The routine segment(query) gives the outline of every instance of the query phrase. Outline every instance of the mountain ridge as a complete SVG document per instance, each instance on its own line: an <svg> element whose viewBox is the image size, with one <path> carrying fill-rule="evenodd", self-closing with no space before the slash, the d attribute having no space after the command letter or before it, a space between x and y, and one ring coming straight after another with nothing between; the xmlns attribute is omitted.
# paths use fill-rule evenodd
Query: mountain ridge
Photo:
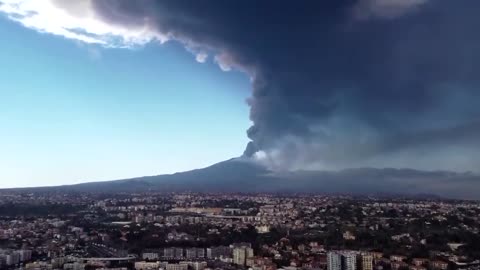
<svg viewBox="0 0 480 270"><path fill-rule="evenodd" d="M377 194L391 194L415 196L422 194L458 199L480 199L480 176L470 172L463 173L444 171L425 171L410 169L382 168L353 168L336 171L310 171L274 172L253 161L243 158L233 158L204 168L170 174L137 177L125 179L83 183L71 185L4 189L0 191L60 191L113 193L118 192L144 192L148 191L163 192L216 192L239 193L306 193L370 195Z"/></svg>

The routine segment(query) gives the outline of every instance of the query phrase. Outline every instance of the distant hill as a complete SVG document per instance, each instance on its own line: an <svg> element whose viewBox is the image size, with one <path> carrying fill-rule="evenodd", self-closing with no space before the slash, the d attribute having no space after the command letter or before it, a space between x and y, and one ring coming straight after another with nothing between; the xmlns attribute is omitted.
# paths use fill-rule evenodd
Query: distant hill
<svg viewBox="0 0 480 270"><path fill-rule="evenodd" d="M74 185L16 189L12 190L37 191L67 191L90 192L132 192L155 191L163 192L180 191L207 192L246 192L295 193L319 193L330 194L335 193L365 195L392 195L427 196L426 194L448 198L469 199L480 199L480 176L472 173L460 173L440 171L421 171L409 169L394 169L390 168L382 169L369 168L349 169L338 171L301 171L277 173L272 172L258 164L246 159L236 158L215 164L205 168L165 175L150 176L119 180L86 183Z"/></svg>

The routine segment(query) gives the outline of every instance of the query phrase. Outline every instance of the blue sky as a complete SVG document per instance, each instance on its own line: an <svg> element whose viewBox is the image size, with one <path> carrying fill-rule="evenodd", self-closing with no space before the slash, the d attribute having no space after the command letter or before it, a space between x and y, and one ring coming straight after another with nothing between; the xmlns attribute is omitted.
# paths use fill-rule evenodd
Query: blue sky
<svg viewBox="0 0 480 270"><path fill-rule="evenodd" d="M186 4L182 1L125 1L61 0L0 0L0 32L3 38L0 44L0 165L1 186L50 185L168 173L202 167L239 155L247 148L246 155L274 171L317 170L338 170L362 167L479 172L480 103L478 74L480 59L477 49L480 45L472 19L477 18L476 9L465 5L421 0L409 1L351 1L347 0L292 3L282 1L273 7L270 1L252 5L226 3L219 1Z"/></svg>
<svg viewBox="0 0 480 270"><path fill-rule="evenodd" d="M131 49L108 48L29 29L0 15L0 31L5 38L0 45L0 187L34 186L67 184L98 180L106 180L169 173L203 167L241 154L247 142L245 131L249 126L248 109L245 99L249 96L251 87L248 77L238 71L224 72L211 60L204 63L197 62L194 55L176 42L168 42L161 45L154 41Z"/></svg>

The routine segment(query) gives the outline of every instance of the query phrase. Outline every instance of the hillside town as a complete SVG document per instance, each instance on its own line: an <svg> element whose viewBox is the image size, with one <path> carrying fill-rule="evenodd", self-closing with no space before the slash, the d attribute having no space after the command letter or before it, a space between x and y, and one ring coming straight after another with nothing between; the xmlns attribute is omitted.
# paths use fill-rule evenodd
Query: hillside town
<svg viewBox="0 0 480 270"><path fill-rule="evenodd" d="M423 199L403 197L372 196L356 197L345 195L334 196L299 194L236 194L158 193L120 194L57 192L37 192L13 191L0 194L0 269L51 270L55 269L76 270L100 269L131 270L178 270L235 269L270 270L279 269L368 270L480 270L480 202L474 201L445 200L438 198Z"/></svg>

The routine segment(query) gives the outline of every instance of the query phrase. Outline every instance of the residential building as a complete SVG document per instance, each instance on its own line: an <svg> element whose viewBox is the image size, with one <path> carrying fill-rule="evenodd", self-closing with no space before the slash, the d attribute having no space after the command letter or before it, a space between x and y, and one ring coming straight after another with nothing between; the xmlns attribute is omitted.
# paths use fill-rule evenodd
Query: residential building
<svg viewBox="0 0 480 270"><path fill-rule="evenodd" d="M357 253L353 252L346 252L342 254L342 270L356 270L357 268Z"/></svg>
<svg viewBox="0 0 480 270"><path fill-rule="evenodd" d="M327 269L330 270L342 270L342 256L340 253L336 252L328 252L327 255Z"/></svg>
<svg viewBox="0 0 480 270"><path fill-rule="evenodd" d="M253 251L253 249L249 247L238 247L233 249L233 260L234 264L241 265L246 265L246 259L254 256Z"/></svg>
<svg viewBox="0 0 480 270"><path fill-rule="evenodd" d="M373 270L373 255L372 255L368 253L364 253L360 255L361 263L361 270Z"/></svg>

